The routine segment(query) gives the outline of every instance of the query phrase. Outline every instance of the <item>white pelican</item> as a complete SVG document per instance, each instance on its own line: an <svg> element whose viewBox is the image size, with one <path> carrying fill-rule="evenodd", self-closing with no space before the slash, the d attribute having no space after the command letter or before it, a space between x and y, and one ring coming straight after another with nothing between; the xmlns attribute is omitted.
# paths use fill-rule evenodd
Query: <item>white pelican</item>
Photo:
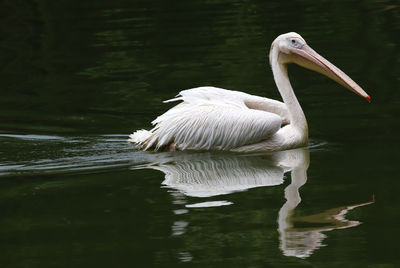
<svg viewBox="0 0 400 268"><path fill-rule="evenodd" d="M273 42L270 49L269 58L275 82L283 100L282 102L241 92L212 87L201 87L181 91L177 97L164 102L183 101L160 116L153 121L154 128L150 131L144 130L137 131L130 135L129 141L136 144L138 148L144 150L153 149L158 150L164 148L172 150L183 150L187 149L198 150L264 151L277 151L307 146L308 140L308 128L305 116L291 86L287 72L287 65L293 63L324 74L338 83L370 101L371 99L367 93L342 71L321 56L307 45L305 41L299 34L293 32L279 35Z"/></svg>

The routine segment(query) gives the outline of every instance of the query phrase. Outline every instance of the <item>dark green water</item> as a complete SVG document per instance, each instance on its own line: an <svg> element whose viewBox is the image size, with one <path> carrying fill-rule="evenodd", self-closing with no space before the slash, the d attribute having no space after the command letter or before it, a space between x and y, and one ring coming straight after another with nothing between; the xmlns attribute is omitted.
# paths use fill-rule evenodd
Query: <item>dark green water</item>
<svg viewBox="0 0 400 268"><path fill-rule="evenodd" d="M399 135L400 9L398 1L159 1L22 1L0 2L1 64L0 85L0 266L5 267L297 267L398 267L400 207L398 164ZM137 152L126 141L129 134L139 128L150 128L150 121L173 105L161 103L184 89L205 85L211 85L279 99L267 59L270 44L277 35L290 31L299 32L313 48L344 71L364 88L372 97L371 104L321 75L294 66L290 68L291 81L307 117L310 130L310 148L271 154L250 154L182 152L167 153Z"/></svg>

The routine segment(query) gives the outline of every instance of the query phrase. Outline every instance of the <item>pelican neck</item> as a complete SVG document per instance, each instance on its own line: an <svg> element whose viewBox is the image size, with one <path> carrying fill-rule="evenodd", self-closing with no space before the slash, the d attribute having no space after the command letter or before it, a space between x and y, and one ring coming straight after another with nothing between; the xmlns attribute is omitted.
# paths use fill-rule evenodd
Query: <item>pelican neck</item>
<svg viewBox="0 0 400 268"><path fill-rule="evenodd" d="M273 73L274 79L281 96L287 108L289 113L290 125L301 131L302 134L308 136L308 128L306 118L298 100L294 92L289 79L287 69L287 64L279 62L279 54L280 52L276 45L271 49L270 58L271 66Z"/></svg>

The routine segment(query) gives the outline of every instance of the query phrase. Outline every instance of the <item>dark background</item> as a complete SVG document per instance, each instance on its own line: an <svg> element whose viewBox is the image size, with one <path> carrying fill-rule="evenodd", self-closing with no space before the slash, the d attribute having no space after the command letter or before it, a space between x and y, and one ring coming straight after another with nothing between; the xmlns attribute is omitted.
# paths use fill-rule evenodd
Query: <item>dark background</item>
<svg viewBox="0 0 400 268"><path fill-rule="evenodd" d="M276 267L288 266L311 267L394 267L398 264L399 183L398 178L399 119L400 7L398 1L162 1L158 0L144 1L45 1L1 0L0 5L0 171L0 265L6 267L91 267L121 266ZM165 174L152 170L133 170L139 157L126 142L127 136L138 128L151 128L150 121L173 105L161 103L184 89L209 85L280 99L268 63L269 45L278 35L290 31L300 33L310 46L352 77L372 98L371 104L321 75L296 66L290 67L289 76L309 122L311 150L307 184L301 188L302 203L296 209L297 215L310 215L334 208L368 201L375 194L376 204L354 210L347 216L364 223L360 226L326 233L325 245L305 259L284 256L280 250L276 220L279 209L285 201L283 192L290 180L289 174L285 179L285 185L252 189L223 196L234 205L212 208L192 209L179 217L173 211L180 207L170 189L160 187ZM172 230L176 220L190 223L182 236L172 236ZM186 203L210 201L214 198L193 198L182 196Z"/></svg>

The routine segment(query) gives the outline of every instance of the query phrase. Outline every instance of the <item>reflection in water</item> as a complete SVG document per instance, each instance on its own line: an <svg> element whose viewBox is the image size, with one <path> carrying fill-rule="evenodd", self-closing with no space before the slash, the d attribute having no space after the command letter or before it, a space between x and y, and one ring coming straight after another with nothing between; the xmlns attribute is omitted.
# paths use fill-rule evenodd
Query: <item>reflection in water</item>
<svg viewBox="0 0 400 268"><path fill-rule="evenodd" d="M285 256L293 256L301 258L307 258L317 249L323 245L322 241L326 236L321 232L358 226L361 222L345 220L344 216L350 210L357 207L373 203L373 201L356 205L334 208L318 214L299 217L293 216L295 209L301 201L299 188L307 182L307 170L310 162L308 149L303 148L294 150L265 154L258 154L242 155L222 153L203 153L187 154L183 153L173 154L161 154L159 159L150 164L145 165L135 168L149 168L162 171L165 175L165 179L162 184L177 191L172 193L180 202L184 203L182 195L196 197L211 197L263 186L275 186L283 183L285 171L291 173L291 183L286 187L285 192L286 203L280 209L278 219L278 229L280 240L280 248ZM186 208L206 207L227 205L234 204L226 200L186 204ZM184 234L189 223L184 221L176 221L172 228L173 235L180 235Z"/></svg>
<svg viewBox="0 0 400 268"><path fill-rule="evenodd" d="M357 221L350 221L344 218L347 212L357 207L367 205L373 203L374 201L358 204L330 209L322 213L307 216L297 217L293 216L294 210L302 200L299 193L299 188L305 184L307 180L307 171L309 164L309 156L305 157L306 153L303 151L304 158L297 157L303 160L292 166L291 173L291 184L285 188L285 197L287 201L280 209L278 219L278 229L280 236L280 247L284 255L289 256L293 256L303 258L309 257L315 249L323 246L322 241L326 236L321 232L341 229L357 226L361 223ZM300 224L303 227L295 227ZM286 152L290 154L293 152Z"/></svg>
<svg viewBox="0 0 400 268"><path fill-rule="evenodd" d="M209 197L231 193L235 191L242 191L251 188L263 186L272 186L282 184L284 171L281 167L272 165L259 157L252 157L240 156L232 154L217 154L206 153L202 154L181 154L169 160L173 162L160 163L157 165L151 165L150 167L165 173L165 179L162 184L175 189L188 196L199 197Z"/></svg>
<svg viewBox="0 0 400 268"><path fill-rule="evenodd" d="M108 171L117 167L132 167L136 169L148 168L161 171L166 175L162 184L169 189L173 198L173 203L181 208L172 211L178 219L171 225L171 235L176 236L184 235L190 224L188 217L182 220L180 215L185 215L191 210L198 208L226 206L232 205L229 193L246 190L257 187L281 185L284 181L285 173L290 172L291 182L284 191L287 202L280 209L277 222L280 241L280 248L284 255L306 258L322 245L325 237L323 232L357 226L361 222L345 220L345 216L348 211L357 207L373 203L373 201L351 206L334 208L318 214L299 217L294 215L294 211L301 201L299 193L299 188L306 183L309 163L309 149L301 149L265 154L236 154L224 152L169 152L155 153L134 151L126 142L126 136L120 135L109 135L94 137L64 137L52 136L0 134L1 150L22 152L12 157L5 153L0 153L0 176L18 174L32 174L36 173L45 174L59 172L78 172L90 170L98 171L104 169ZM205 198L213 197L218 200L202 199L202 202L188 204L188 196L192 197ZM188 261L192 259L190 253L185 250L179 254L182 261Z"/></svg>
<svg viewBox="0 0 400 268"><path fill-rule="evenodd" d="M278 220L279 226L278 230L280 235L280 247L285 256L293 256L301 258L305 258L310 256L314 250L325 245L321 242L326 236L321 232L354 227L362 223L358 221L351 221L344 218L344 217L348 211L358 207L374 203L374 200L364 203L330 209L322 213L300 217L292 217L294 209L301 200L292 199L289 197L284 205L280 210ZM289 193L292 189L285 188L285 197L293 193ZM295 195L299 197L297 187ZM295 227L296 224L304 226L305 227ZM313 227L307 227L307 224L310 225ZM312 226L313 225L318 225L319 227Z"/></svg>

